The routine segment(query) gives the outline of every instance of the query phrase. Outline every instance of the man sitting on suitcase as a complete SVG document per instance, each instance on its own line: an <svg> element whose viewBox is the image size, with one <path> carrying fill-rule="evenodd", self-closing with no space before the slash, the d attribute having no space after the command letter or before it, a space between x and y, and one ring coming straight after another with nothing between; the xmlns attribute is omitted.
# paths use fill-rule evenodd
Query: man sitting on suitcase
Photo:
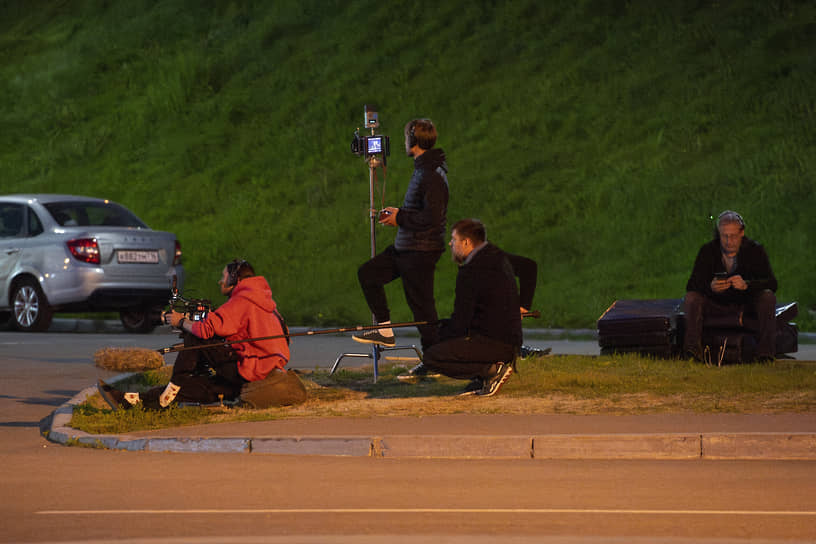
<svg viewBox="0 0 816 544"><path fill-rule="evenodd" d="M758 325L756 357L761 361L770 361L774 359L776 338L776 324L775 317L777 280L774 275L766 252L760 244L744 236L745 223L737 212L726 210L719 215L713 240L702 246L697 255L692 273L687 283L684 305L685 325L684 349L687 356L699 361L703 361L703 323L705 318L746 315L756 318Z"/></svg>

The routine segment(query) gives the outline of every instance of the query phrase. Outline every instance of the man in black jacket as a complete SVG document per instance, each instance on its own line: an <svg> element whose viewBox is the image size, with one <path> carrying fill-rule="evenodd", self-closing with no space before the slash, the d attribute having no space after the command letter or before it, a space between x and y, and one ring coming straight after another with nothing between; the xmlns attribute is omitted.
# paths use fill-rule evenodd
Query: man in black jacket
<svg viewBox="0 0 816 544"><path fill-rule="evenodd" d="M426 321L428 325L418 326L423 350L437 341L437 315L434 296L435 267L445 247L444 237L446 225L446 215L449 195L445 154L441 149L434 149L437 137L437 130L429 119L415 119L405 125L405 147L407 155L414 158L414 172L407 189L402 207L387 207L382 210L379 223L398 227L395 243L362 265L358 271L358 278L369 307L381 328L354 335L353 339L359 342L391 346L395 345L384 285L401 277L407 302L415 321Z"/></svg>
<svg viewBox="0 0 816 544"><path fill-rule="evenodd" d="M440 330L441 341L424 352L423 363L429 371L437 371L450 377L472 380L466 392L484 396L495 395L512 374L514 361L522 342L520 301L513 268L506 253L487 241L484 225L476 219L465 219L456 223L452 229L450 245L453 258L460 266L457 276L454 309L451 319L443 321Z"/></svg>
<svg viewBox="0 0 816 544"><path fill-rule="evenodd" d="M759 360L773 360L775 355L776 329L775 317L777 280L774 275L765 249L758 243L744 236L745 225L741 215L728 209L719 215L714 239L702 246L697 255L692 273L687 283L684 305L685 325L684 348L687 356L699 361L703 360L702 332L704 318L711 316L736 315L746 314L757 319L759 328L756 355Z"/></svg>

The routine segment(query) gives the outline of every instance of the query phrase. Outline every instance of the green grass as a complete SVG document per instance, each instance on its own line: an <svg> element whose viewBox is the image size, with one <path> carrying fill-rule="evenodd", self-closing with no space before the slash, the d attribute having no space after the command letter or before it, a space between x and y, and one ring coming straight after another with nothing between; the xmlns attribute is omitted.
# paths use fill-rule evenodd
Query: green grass
<svg viewBox="0 0 816 544"><path fill-rule="evenodd" d="M373 384L371 369L342 369L333 375L318 370L303 377L310 395L307 403L298 406L260 410L223 407L211 408L187 407L158 411L136 409L114 412L96 395L75 408L71 426L93 434L122 433L186 425L236 421L257 421L303 417L364 417L397 415L422 416L456 413L501 414L591 414L595 413L636 414L669 412L734 413L813 412L816 408L816 363L781 359L774 363L711 367L689 361L656 359L634 355L616 356L564 356L530 357L519 362L518 371L495 398L457 397L464 385L463 381L444 378L407 384L395 379L405 368L395 365L382 367L379 381ZM139 390L168 381L169 368L136 375L115 385L122 390Z"/></svg>
<svg viewBox="0 0 816 544"><path fill-rule="evenodd" d="M225 261L242 255L267 277L289 323L309 326L366 323L370 316L356 281L356 267L368 257L368 168L348 151L351 134L361 124L365 102L378 104L383 132L393 138L384 193L387 204L400 204L413 164L400 153L402 124L420 115L436 121L451 170L450 222L469 215L484 219L491 239L508 250L535 258L540 266L535 305L543 314L531 327L588 328L616 298L680 298L697 250L713 230L710 217L727 208L739 210L748 222L747 235L765 244L780 283L779 299L801 303L800 329L815 330L816 291L809 272L816 268L815 247L816 75L816 6L809 2L739 0L732 2L626 2L619 0L413 3L398 7L377 1L285 0L278 2L165 0L6 2L0 5L0 163L3 192L65 192L112 198L130 207L155 228L174 231L181 239L188 271L187 295L219 300L215 282ZM455 267L444 257L437 274L437 306L443 316L452 309ZM399 284L388 289L394 320L411 320ZM391 241L393 230L378 228L379 248Z"/></svg>

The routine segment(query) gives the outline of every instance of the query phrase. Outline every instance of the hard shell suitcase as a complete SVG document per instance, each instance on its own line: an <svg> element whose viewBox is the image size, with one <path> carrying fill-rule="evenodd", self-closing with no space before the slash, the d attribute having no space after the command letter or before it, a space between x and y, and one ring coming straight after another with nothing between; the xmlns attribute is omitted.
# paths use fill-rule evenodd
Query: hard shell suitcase
<svg viewBox="0 0 816 544"><path fill-rule="evenodd" d="M682 328L681 299L657 299L655 300L617 300L604 312L597 322L598 340L602 354L618 353L639 353L662 357L671 357L679 351L677 338L682 338Z"/></svg>

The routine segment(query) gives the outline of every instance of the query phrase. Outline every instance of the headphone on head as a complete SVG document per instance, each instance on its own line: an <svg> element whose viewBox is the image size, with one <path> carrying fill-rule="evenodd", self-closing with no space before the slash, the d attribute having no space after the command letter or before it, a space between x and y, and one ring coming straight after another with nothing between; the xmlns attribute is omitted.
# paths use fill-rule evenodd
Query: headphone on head
<svg viewBox="0 0 816 544"><path fill-rule="evenodd" d="M719 214L717 221L717 227L719 227L721 221L725 216L729 216L729 222L737 222L743 230L745 227L745 223L743 219L740 214L734 211L730 210L726 210Z"/></svg>
<svg viewBox="0 0 816 544"><path fill-rule="evenodd" d="M415 135L416 121L412 121L410 125L408 137L409 138L408 142L408 147L411 148L417 145L417 141Z"/></svg>
<svg viewBox="0 0 816 544"><path fill-rule="evenodd" d="M236 259L227 264L227 268L228 278L227 287L233 286L237 285L238 281L238 276L239 272L242 268L248 264L246 260L240 259Z"/></svg>

